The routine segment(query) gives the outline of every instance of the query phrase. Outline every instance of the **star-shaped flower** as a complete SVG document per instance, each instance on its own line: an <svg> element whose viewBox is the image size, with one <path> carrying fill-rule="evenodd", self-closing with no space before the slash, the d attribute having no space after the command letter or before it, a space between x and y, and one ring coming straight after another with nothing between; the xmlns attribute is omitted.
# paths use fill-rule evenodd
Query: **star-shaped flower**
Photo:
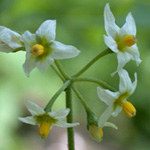
<svg viewBox="0 0 150 150"><path fill-rule="evenodd" d="M108 3L107 3L104 10L104 16L105 28L107 35L108 36L104 35L104 40L106 45L115 53L117 53L118 65L117 70L119 70L125 66L125 64L131 60L137 61L136 62L136 63L138 66L141 62L140 56L137 45L136 44L136 27L134 19L131 14L131 13L128 14L126 18L126 23L120 28L116 25L114 16L113 15L111 11Z"/></svg>
<svg viewBox="0 0 150 150"><path fill-rule="evenodd" d="M8 53L11 52L19 50L23 45L24 44L21 40L21 35L5 27L1 26L0 27L0 51Z"/></svg>
<svg viewBox="0 0 150 150"><path fill-rule="evenodd" d="M54 20L48 20L41 24L41 25L34 35L28 31L25 32L22 36L22 40L23 40L25 44L26 54L26 60L23 66L24 71L28 77L30 73L36 66L40 71L44 72L54 61L54 59L64 59L76 57L79 53L80 51L76 48L73 46L69 45L65 45L57 41L55 41L56 31L56 21Z"/></svg>
<svg viewBox="0 0 150 150"><path fill-rule="evenodd" d="M79 123L67 123L61 120L64 119L69 113L70 109L64 109L59 111L55 111L47 113L39 106L31 101L30 100L26 100L26 105L29 111L32 115L33 116L23 117L19 117L18 119L23 122L28 124L35 125L39 125L39 134L41 137L42 138L46 138L53 126L54 125L65 128L72 127L79 125Z"/></svg>
<svg viewBox="0 0 150 150"><path fill-rule="evenodd" d="M98 123L99 127L103 127L104 124L112 114L112 116L116 116L121 112L122 108L123 110L128 117L130 118L136 115L136 110L133 105L129 102L127 102L127 98L132 95L135 90L137 83L137 75L135 72L135 81L132 83L127 71L123 69L121 69L118 73L120 78L119 91L117 92L113 92L109 90L105 89L104 89L100 87L97 88L98 97L104 102L108 105L108 107L104 112L99 119Z"/></svg>

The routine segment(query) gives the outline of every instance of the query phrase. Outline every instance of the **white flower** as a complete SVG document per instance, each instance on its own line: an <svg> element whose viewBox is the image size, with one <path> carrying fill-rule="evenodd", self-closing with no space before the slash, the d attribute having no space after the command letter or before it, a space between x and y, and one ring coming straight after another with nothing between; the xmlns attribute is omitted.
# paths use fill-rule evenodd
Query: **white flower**
<svg viewBox="0 0 150 150"><path fill-rule="evenodd" d="M23 45L23 43L20 38L22 37L17 33L5 27L1 26L0 27L0 51L8 53L11 52L16 51L22 47Z"/></svg>
<svg viewBox="0 0 150 150"><path fill-rule="evenodd" d="M76 57L79 53L80 51L76 48L73 46L69 45L65 45L57 41L55 41L56 27L56 21L54 20L48 20L41 24L41 25L34 35L27 31L22 35L22 40L24 41L26 50L26 60L23 66L23 68L27 76L29 76L30 72L36 67L41 71L44 72L54 61L54 59L64 59Z"/></svg>
<svg viewBox="0 0 150 150"><path fill-rule="evenodd" d="M94 125L95 124L90 125L89 129L89 133L93 139L97 141L98 142L102 141L103 137L103 127L112 127L116 129L118 129L118 127L114 124L110 122L105 122L103 126L101 127Z"/></svg>
<svg viewBox="0 0 150 150"><path fill-rule="evenodd" d="M113 52L117 53L118 65L117 70L119 70L124 67L125 64L131 60L137 61L136 62L136 63L138 66L141 62L140 56L137 45L136 44L136 27L134 19L131 14L131 13L128 14L126 18L126 23L120 28L116 25L114 16L113 15L111 11L108 3L107 3L104 10L104 16L105 28L107 35L108 36L104 35L104 39L105 43Z"/></svg>
<svg viewBox="0 0 150 150"><path fill-rule="evenodd" d="M61 127L67 128L69 127L73 127L79 125L79 123L67 123L61 120L63 119L68 115L70 110L68 109L64 109L59 111L55 111L47 113L39 106L38 105L34 103L29 100L26 100L26 105L29 111L32 115L33 116L23 117L19 117L18 119L23 122L28 124L35 125L40 125L39 128L39 134L41 137L42 138L46 138L53 126L54 125Z"/></svg>
<svg viewBox="0 0 150 150"><path fill-rule="evenodd" d="M135 81L132 83L127 71L123 69L122 69L118 71L118 72L120 79L119 90L118 92L114 92L104 89L100 87L97 88L98 97L104 102L108 105L108 107L101 116L98 122L99 127L103 127L104 124L112 114L112 116L117 116L121 111L123 109L127 116L130 118L136 115L136 111L134 107L131 103L126 100L128 97L132 95L135 90L137 83L137 76L136 72L134 75L135 77Z"/></svg>

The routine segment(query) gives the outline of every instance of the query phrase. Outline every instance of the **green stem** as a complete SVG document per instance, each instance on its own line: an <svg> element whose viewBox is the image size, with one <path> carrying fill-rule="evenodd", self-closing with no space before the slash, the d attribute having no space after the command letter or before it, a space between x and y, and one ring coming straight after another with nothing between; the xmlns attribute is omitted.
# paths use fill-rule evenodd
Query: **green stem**
<svg viewBox="0 0 150 150"><path fill-rule="evenodd" d="M115 89L106 83L104 81L93 78L75 78L74 77L73 82L90 82L95 83L102 87L106 89L108 89L112 91L117 91Z"/></svg>
<svg viewBox="0 0 150 150"><path fill-rule="evenodd" d="M70 112L68 116L67 117L67 121L68 123L72 123L73 121L73 117L72 102L72 91L70 85L68 88L67 86L66 93L66 108L69 108L70 110ZM68 142L68 150L74 150L74 130L72 126L71 128L67 128Z"/></svg>
<svg viewBox="0 0 150 150"><path fill-rule="evenodd" d="M62 68L61 64L56 60L55 59L55 63L58 69L62 75L65 79L68 79L68 75L66 74Z"/></svg>
<svg viewBox="0 0 150 150"><path fill-rule="evenodd" d="M85 101L83 97L80 93L76 88L76 87L72 85L72 88L74 92L77 96L81 102L84 107L86 111L87 112L91 111L89 107Z"/></svg>
<svg viewBox="0 0 150 150"><path fill-rule="evenodd" d="M53 104L59 95L70 85L71 81L69 80L67 80L62 86L54 95L50 100L49 102L46 106L44 110L46 111L44 112L50 112L51 110L51 108Z"/></svg>
<svg viewBox="0 0 150 150"><path fill-rule="evenodd" d="M113 53L108 47L107 49L103 51L100 53L95 57L86 65L78 72L73 76L76 77L77 77L84 73L88 68L92 65L99 59L105 56L106 55L111 54L109 53Z"/></svg>
<svg viewBox="0 0 150 150"><path fill-rule="evenodd" d="M51 67L60 78L63 82L65 79L64 78L59 72L56 68L55 66L51 65Z"/></svg>
<svg viewBox="0 0 150 150"><path fill-rule="evenodd" d="M87 125L88 130L90 128L88 127L92 124L98 125L97 124L97 122L98 120L96 116L87 104L83 97L77 89L73 86L73 90L81 102L84 107L86 111L87 117L87 122L88 120Z"/></svg>
<svg viewBox="0 0 150 150"><path fill-rule="evenodd" d="M70 110L70 112L68 116L67 117L67 121L68 123L72 123L73 121L73 117L72 119L73 114L72 109L72 98L71 87L68 87L71 82L71 80L67 80L68 78L68 76L63 70L60 64L56 61L55 62L56 65L58 69L57 71L55 68L53 68L55 72L56 72L58 76L62 76L64 78L60 78L62 79L62 81L66 80L68 81L65 82L70 81L68 85L67 83L66 96L66 108L69 108ZM74 147L74 131L73 127L71 128L67 128L68 142L68 150L72 150L76 149ZM53 102L53 100L50 105L50 107L52 106ZM53 96L56 97L57 97L57 93ZM59 95L59 90L58 93ZM60 90L61 92L61 89Z"/></svg>

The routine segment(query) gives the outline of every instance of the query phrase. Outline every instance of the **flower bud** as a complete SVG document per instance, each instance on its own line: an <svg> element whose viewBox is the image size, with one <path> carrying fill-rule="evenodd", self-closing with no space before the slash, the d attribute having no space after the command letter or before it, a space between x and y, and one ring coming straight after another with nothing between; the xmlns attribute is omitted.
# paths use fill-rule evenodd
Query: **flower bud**
<svg viewBox="0 0 150 150"><path fill-rule="evenodd" d="M94 125L90 125L89 129L89 133L92 137L93 138L97 141L100 142L102 140L103 136L103 132L102 128L97 127L99 126Z"/></svg>

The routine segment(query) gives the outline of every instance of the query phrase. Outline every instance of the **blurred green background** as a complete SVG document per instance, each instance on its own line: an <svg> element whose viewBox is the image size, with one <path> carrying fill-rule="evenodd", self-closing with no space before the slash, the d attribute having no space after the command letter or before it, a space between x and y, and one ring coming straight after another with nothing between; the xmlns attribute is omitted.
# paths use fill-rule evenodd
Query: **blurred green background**
<svg viewBox="0 0 150 150"><path fill-rule="evenodd" d="M103 39L103 34L105 34L104 26L103 11L105 5L108 1L116 18L116 22L120 27L124 24L126 15L131 11L135 19L137 27L137 35L138 45L142 61L141 65L137 68L134 62L130 62L124 67L129 70L129 74L133 80L134 71L138 73L138 85L136 91L129 99L137 109L137 115L132 119L128 119L123 112L116 118L110 118L112 122L116 123L119 128L118 131L110 128L104 128L104 140L100 143L95 142L88 134L86 127L86 114L81 104L76 96L73 97L74 107L74 121L78 121L81 125L75 128L76 136L76 149L81 150L135 150L150 150L150 74L150 16L150 2L146 0L107 0L90 0L83 1L79 0L44 0L40 1L36 0L0 0L0 25L5 26L14 30L21 34L28 30L34 33L41 23L48 19L57 19L57 33L56 40L66 44L73 45L82 51L77 58L60 61L68 74L72 74L76 72L101 51L106 48ZM10 54L0 53L0 150L39 150L43 149L48 150L67 150L66 145L66 130L56 127L54 127L46 140L42 140L38 135L38 129L37 127L21 123L17 119L18 116L25 116L29 115L24 102L26 98L30 99L44 108L49 100L62 84L61 80L57 76L51 68L42 73L35 68L31 73L30 78L27 78L21 67L25 60L25 52L19 52L14 54ZM103 80L118 89L118 77L117 75L112 78L110 75L116 68L117 64L116 55L110 55L97 62L86 72L81 77L95 77ZM106 107L106 105L98 99L96 91L97 85L90 83L79 83L76 85L85 98L87 102L99 117ZM65 95L63 92L54 105L53 110L58 110L65 107L64 97Z"/></svg>

